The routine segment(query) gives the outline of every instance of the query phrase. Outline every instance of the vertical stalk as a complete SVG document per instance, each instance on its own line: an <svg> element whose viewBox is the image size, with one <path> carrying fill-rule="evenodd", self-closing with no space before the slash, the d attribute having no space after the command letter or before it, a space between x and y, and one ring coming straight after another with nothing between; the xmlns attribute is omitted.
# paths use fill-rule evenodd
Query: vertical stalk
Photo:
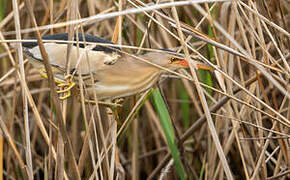
<svg viewBox="0 0 290 180"><path fill-rule="evenodd" d="M21 84L22 88L23 108L24 123L25 135L25 141L26 146L25 148L26 160L28 171L27 169L28 177L29 179L33 179L33 171L32 162L31 151L30 138L30 134L28 118L28 108L27 97L24 89L23 84L26 84L25 77L24 69L23 54L22 47L20 43L18 43L17 46L17 51L19 63L20 71L20 75L21 75L24 82L22 83ZM18 5L17 0L14 0L12 1L13 5L14 17L16 33L16 38L17 40L21 40L20 28L21 30L19 16Z"/></svg>

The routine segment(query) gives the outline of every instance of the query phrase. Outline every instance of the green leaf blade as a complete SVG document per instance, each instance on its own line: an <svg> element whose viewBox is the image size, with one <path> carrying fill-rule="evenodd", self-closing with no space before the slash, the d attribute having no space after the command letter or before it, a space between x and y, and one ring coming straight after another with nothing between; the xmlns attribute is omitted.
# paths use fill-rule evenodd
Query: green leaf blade
<svg viewBox="0 0 290 180"><path fill-rule="evenodd" d="M177 144L175 144L174 139L175 139L174 130L169 113L165 103L160 93L159 89L154 89L152 93L153 94L153 98L154 104L160 118L161 125L163 129L171 154L173 158L176 169L179 176L181 180L185 179L185 174L182 166L178 149Z"/></svg>

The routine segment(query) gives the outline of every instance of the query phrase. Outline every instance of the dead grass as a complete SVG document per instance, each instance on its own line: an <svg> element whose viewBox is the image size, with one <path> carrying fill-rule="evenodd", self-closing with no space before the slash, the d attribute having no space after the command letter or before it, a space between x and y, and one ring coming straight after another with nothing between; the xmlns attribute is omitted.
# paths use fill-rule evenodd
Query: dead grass
<svg viewBox="0 0 290 180"><path fill-rule="evenodd" d="M290 170L289 131L290 123L289 86L290 6L288 0L224 1L217 1L209 4L204 1L199 4L193 4L189 1L151 1L127 0L111 1L76 0L69 3L65 0L17 1L2 0L0 6L0 102L0 179L159 179L256 179L288 179ZM49 80L42 79L37 72L23 57L20 43L15 50L8 43L31 37L68 31L71 38L74 32L87 33L103 37L114 42L122 47L122 51L133 54L138 53L145 49L170 48L184 53L186 57L193 56L211 65L216 69L214 73L197 71L193 68L187 71L181 70L158 85L168 106L163 113L169 112L174 130L170 135L175 138L174 146L178 147L178 153L174 155L172 147L168 142L168 132L164 131L164 126L159 120L160 115L159 104L155 104L149 91L135 97L126 98L122 108L118 108L114 111L97 104L85 104L83 94L83 81L79 79L80 93L75 89L72 97L64 101L58 100L52 75L48 72ZM179 169L177 158L182 163ZM47 63L47 70L51 66Z"/></svg>

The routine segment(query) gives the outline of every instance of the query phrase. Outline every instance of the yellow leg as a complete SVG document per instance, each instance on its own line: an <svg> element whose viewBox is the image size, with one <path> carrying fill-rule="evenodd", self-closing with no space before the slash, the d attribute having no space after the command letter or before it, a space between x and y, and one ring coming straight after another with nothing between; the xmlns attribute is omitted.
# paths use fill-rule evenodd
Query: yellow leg
<svg viewBox="0 0 290 180"><path fill-rule="evenodd" d="M46 79L48 79L47 73L46 73L45 69L40 69L39 72L41 76L42 77ZM54 78L54 80L57 84L61 84L67 82L63 80L58 78Z"/></svg>
<svg viewBox="0 0 290 180"><path fill-rule="evenodd" d="M67 75L66 77L65 75L65 81L61 79L57 78L54 78L54 81L59 85L56 85L60 88L65 88L61 90L58 90L57 93L67 93L64 95L59 97L59 99L63 100L71 96L71 92L70 90L75 86L75 82L73 82L72 77L71 75ZM48 78L45 70L43 69L42 68L39 72L41 76L47 79Z"/></svg>

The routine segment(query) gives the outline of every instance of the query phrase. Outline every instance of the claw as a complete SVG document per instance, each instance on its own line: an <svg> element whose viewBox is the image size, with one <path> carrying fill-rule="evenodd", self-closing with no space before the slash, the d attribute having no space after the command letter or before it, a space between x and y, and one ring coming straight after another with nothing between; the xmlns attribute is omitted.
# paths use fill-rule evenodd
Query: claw
<svg viewBox="0 0 290 180"><path fill-rule="evenodd" d="M63 84L59 84L56 86L60 87L64 87L68 86L68 87L62 90L58 90L57 93L66 93L66 95L62 96L59 97L59 99L63 100L71 96L71 91L70 91L75 85L75 83L73 82L71 82L67 84L61 83Z"/></svg>
<svg viewBox="0 0 290 180"><path fill-rule="evenodd" d="M54 81L59 85L56 85L60 88L65 88L61 90L58 90L57 93L67 93L64 95L59 97L59 99L63 100L71 96L71 92L70 90L75 86L75 82L72 81L73 77L71 75L67 75L66 77L65 75L65 81L61 79L57 78L54 79ZM46 72L44 69L40 69L42 70L39 70L40 75L44 78L48 79Z"/></svg>
<svg viewBox="0 0 290 180"><path fill-rule="evenodd" d="M44 69L40 69L39 72L39 73L41 76L42 77L48 79L46 72Z"/></svg>
<svg viewBox="0 0 290 180"><path fill-rule="evenodd" d="M57 86L61 88L65 88L62 90L58 90L57 93L67 93L63 96L58 97L62 100L63 100L71 96L71 91L70 91L75 85L76 84L72 81L72 77L70 74L65 76L66 81L58 84Z"/></svg>
<svg viewBox="0 0 290 180"><path fill-rule="evenodd" d="M66 95L62 96L59 97L60 100L64 100L71 96L71 91L67 91Z"/></svg>
<svg viewBox="0 0 290 180"><path fill-rule="evenodd" d="M75 84L72 80L72 82L67 83L69 84L63 83L56 85L61 88L64 87L68 87L62 90L58 90L57 93L64 93L70 91L75 85Z"/></svg>
<svg viewBox="0 0 290 180"><path fill-rule="evenodd" d="M113 103L118 104L123 104L124 100L124 98L116 98L118 99L114 99L113 102Z"/></svg>

